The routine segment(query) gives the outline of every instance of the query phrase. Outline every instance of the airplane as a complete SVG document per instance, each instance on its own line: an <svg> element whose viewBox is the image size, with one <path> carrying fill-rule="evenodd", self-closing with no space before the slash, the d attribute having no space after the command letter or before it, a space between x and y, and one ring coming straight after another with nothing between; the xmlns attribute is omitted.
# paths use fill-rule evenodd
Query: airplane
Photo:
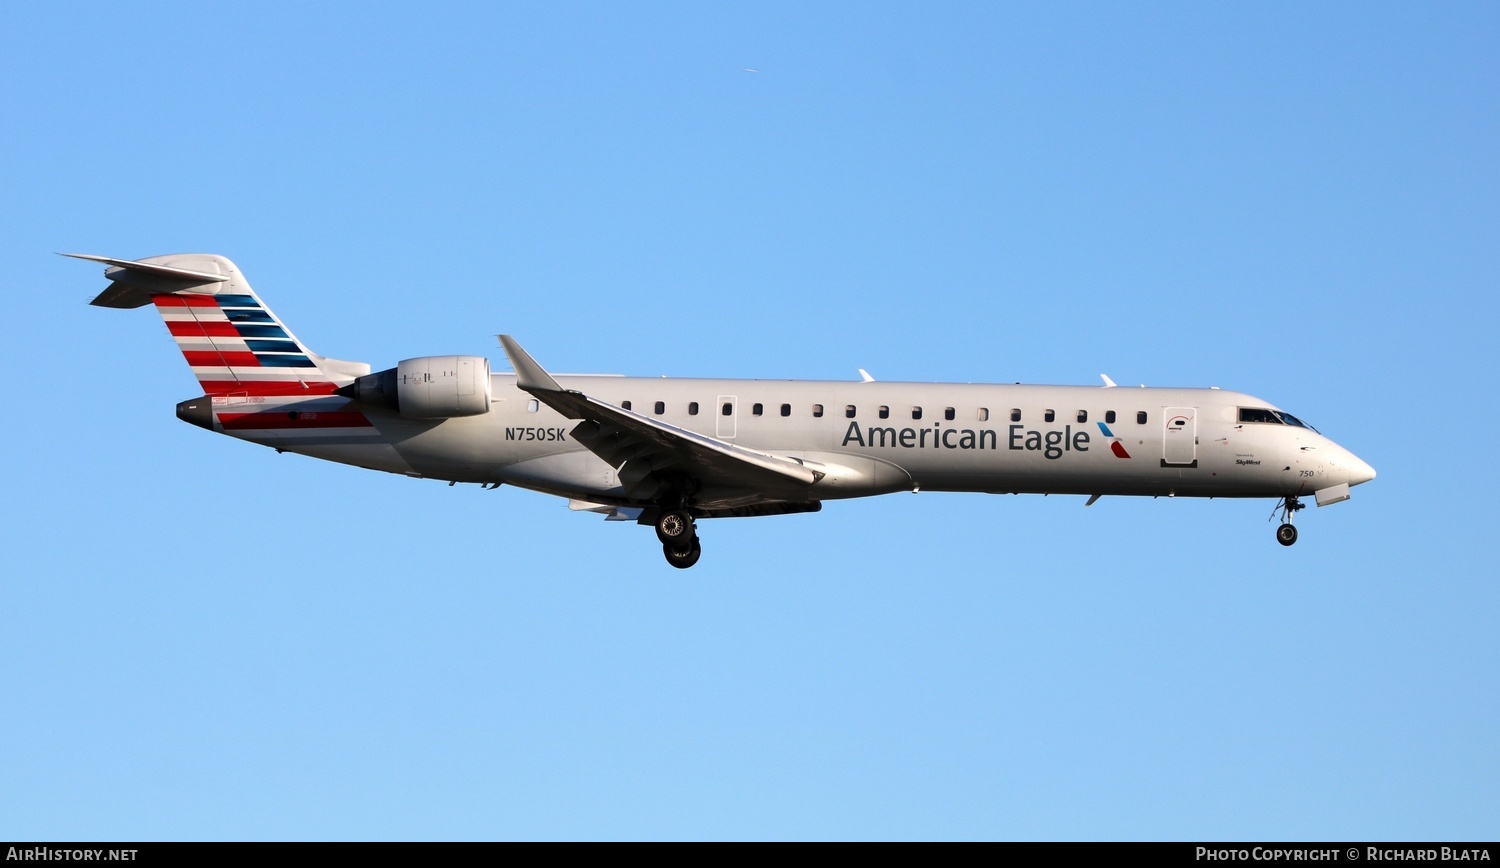
<svg viewBox="0 0 1500 868"><path fill-rule="evenodd" d="M484 356L444 355L406 359L385 370L314 354L260 299L231 260L214 254L177 254L130 260L83 254L63 255L104 264L110 283L90 304L108 308L156 307L205 394L177 404L177 417L201 428L277 449L374 470L494 488L506 484L568 498L572 508L653 527L669 565L688 569L701 558L698 519L817 512L825 501L911 490L1082 495L1090 506L1103 496L1275 498L1281 522L1274 536L1284 547L1296 543L1295 514L1310 494L1320 507L1349 500L1351 488L1377 476L1369 465L1292 414L1251 395L1214 388L1120 388L1105 375L1103 387L877 381L861 369L859 381L653 378L548 373L511 335L498 335L514 373L493 372Z"/></svg>

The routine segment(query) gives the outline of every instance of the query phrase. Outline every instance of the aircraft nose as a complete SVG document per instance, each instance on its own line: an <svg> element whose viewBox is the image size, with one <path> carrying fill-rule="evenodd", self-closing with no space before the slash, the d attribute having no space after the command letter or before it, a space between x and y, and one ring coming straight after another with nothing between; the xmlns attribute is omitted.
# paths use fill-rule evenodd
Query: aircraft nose
<svg viewBox="0 0 1500 868"><path fill-rule="evenodd" d="M1373 467L1357 457L1350 454L1349 481L1350 486L1361 484L1373 480L1377 474Z"/></svg>

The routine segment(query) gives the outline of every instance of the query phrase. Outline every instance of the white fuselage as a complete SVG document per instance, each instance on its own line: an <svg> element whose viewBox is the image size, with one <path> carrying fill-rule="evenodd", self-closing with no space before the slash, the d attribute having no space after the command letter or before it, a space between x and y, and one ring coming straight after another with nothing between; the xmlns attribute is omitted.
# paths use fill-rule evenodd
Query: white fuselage
<svg viewBox="0 0 1500 868"><path fill-rule="evenodd" d="M639 378L608 376L557 376L560 385L670 424L749 449L798 460L825 473L818 483L800 492L802 500L848 498L908 489L975 492L1236 497L1288 497L1372 479L1374 472L1352 453L1310 428L1287 424L1241 421L1240 408L1277 409L1256 397L1218 389L1148 388L876 382ZM386 409L362 407L379 435L343 439L258 431L226 433L315 457L416 476L466 482L505 483L603 504L631 504L613 468L570 436L577 421L564 417L517 387L515 375L493 375L490 412L445 420L412 420ZM335 410L354 405L337 395L309 399L275 398L279 410ZM745 492L703 491L702 502L749 500Z"/></svg>

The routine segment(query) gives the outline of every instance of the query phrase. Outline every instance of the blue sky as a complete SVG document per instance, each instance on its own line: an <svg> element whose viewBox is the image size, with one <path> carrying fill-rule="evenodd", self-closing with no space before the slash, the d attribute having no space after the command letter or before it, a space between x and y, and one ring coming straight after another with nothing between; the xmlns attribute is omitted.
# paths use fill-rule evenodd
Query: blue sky
<svg viewBox="0 0 1500 868"><path fill-rule="evenodd" d="M10 412L0 604L0 839L867 838L1132 839L1495 839L1500 808L1500 599L1494 563L1495 294L1500 268L1500 12L1494 4L130 4L17 6L0 32L0 240L17 314L5 340ZM73 250L125 257L203 250L233 257L268 303L318 352L385 366L412 355L478 353L505 364L492 335L509 331L552 370L682 375L900 379L1222 386L1256 394L1309 420L1380 471L1349 503L1303 512L1295 548L1275 545L1266 502L908 495L829 505L821 514L709 523L703 563L684 575L666 567L648 530L575 514L545 495L400 479L261 449L176 422L172 405L199 392L155 316L85 306L104 283L98 268L52 255Z"/></svg>

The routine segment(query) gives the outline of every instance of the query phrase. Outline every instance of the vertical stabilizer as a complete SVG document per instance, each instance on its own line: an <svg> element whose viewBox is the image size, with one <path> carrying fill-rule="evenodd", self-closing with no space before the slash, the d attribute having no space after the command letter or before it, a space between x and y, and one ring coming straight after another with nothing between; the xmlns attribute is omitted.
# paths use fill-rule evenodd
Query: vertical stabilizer
<svg viewBox="0 0 1500 868"><path fill-rule="evenodd" d="M79 254L66 255L108 264L105 276L113 282L91 304L107 307L130 308L153 304L207 395L309 395L329 393L370 370L368 365L329 359L313 354L260 300L236 266L226 257L210 254L181 254L126 260Z"/></svg>

